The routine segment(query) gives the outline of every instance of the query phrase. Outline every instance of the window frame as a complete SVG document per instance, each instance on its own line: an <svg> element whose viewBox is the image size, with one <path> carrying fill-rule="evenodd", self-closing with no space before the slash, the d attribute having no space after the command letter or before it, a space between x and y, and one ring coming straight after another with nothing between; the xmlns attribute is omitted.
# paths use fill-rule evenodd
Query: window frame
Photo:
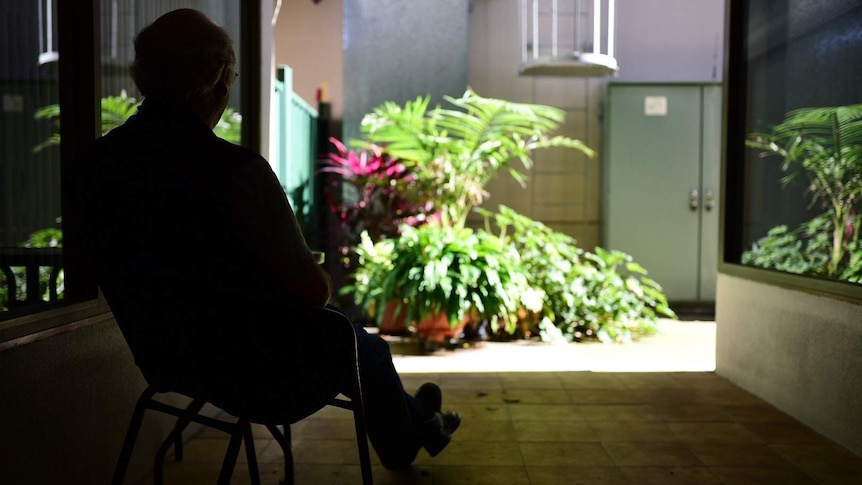
<svg viewBox="0 0 862 485"><path fill-rule="evenodd" d="M723 138L721 198L723 214L720 222L719 251L719 273L781 287L834 298L862 305L862 285L806 275L802 275L745 265L739 262L742 252L742 230L744 190L744 171L746 127L746 53L745 46L746 0L728 0L725 23L724 104L723 112L725 127Z"/></svg>

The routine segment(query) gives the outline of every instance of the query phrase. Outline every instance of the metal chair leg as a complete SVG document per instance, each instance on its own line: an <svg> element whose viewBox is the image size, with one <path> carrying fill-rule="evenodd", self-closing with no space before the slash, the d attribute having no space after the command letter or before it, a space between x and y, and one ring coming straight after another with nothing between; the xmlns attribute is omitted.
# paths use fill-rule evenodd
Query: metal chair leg
<svg viewBox="0 0 862 485"><path fill-rule="evenodd" d="M235 466L239 452L240 444L241 446L243 440L242 423L247 423L245 420L241 420L237 422L237 426L232 433L221 469L217 484L220 485L229 485Z"/></svg>
<svg viewBox="0 0 862 485"><path fill-rule="evenodd" d="M182 461L182 433L191 421L191 417L197 414L206 402L202 400L193 400L187 407L183 416L178 418L175 426L171 432L162 443L157 451L153 469L154 485L163 485L163 475L164 459L169 448L173 445L175 448L175 454L177 461Z"/></svg>
<svg viewBox="0 0 862 485"><path fill-rule="evenodd" d="M243 431L246 453L251 485L261 485L260 476L255 450L253 435L250 423L244 421Z"/></svg>
<svg viewBox="0 0 862 485"><path fill-rule="evenodd" d="M120 455L117 462L111 482L112 485L121 485L128 467L129 462L142 422L147 403L155 393L155 389L147 388L139 398L130 421L121 451Z"/></svg>
<svg viewBox="0 0 862 485"><path fill-rule="evenodd" d="M363 412L361 402L354 401L353 404L354 405L353 414L360 461L363 485L373 485L373 477L372 475L369 450Z"/></svg>
<svg viewBox="0 0 862 485"><path fill-rule="evenodd" d="M291 432L289 423L283 425L284 433L281 432L276 425L268 424L266 426L282 450L285 464L285 472L283 482L284 485L294 485L294 464L291 445Z"/></svg>

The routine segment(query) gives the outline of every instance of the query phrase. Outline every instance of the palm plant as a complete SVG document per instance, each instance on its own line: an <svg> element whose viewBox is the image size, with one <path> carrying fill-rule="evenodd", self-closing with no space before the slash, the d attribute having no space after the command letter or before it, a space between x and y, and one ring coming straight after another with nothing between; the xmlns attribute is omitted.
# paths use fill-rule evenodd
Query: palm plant
<svg viewBox="0 0 862 485"><path fill-rule="evenodd" d="M420 97L402 106L392 102L385 102L363 118L361 128L367 143L383 147L386 154L402 162L424 185L424 192L431 194L436 209L444 213L455 227L463 227L469 214L488 196L485 187L501 168L507 168L511 176L523 185L526 176L510 163L517 158L526 170L532 166L531 154L536 149L554 147L574 148L591 157L594 152L580 141L562 136L550 136L564 119L564 112L554 107L510 102L505 100L481 97L468 88L461 98L444 97L446 101L453 105L454 109L435 108L429 110L430 97Z"/></svg>
<svg viewBox="0 0 862 485"><path fill-rule="evenodd" d="M825 208L831 223L831 244L824 274L829 277L839 277L844 271L844 266L859 237L859 214L862 201L862 104L836 107L804 108L789 112L782 123L776 126L770 134L752 133L747 142L749 146L764 150L764 155L773 154L783 157L782 170L787 174L780 181L785 185L801 173L807 177L813 202L820 202Z"/></svg>
<svg viewBox="0 0 862 485"><path fill-rule="evenodd" d="M119 96L107 96L100 100L101 135L103 135L122 124L129 118L136 113L138 108L142 103L135 98L129 96L125 90L121 90ZM55 129L54 133L44 141L33 148L34 153L51 146L58 146L61 141L59 130L60 108L58 104L52 104L38 109L33 116L37 120L46 120L52 123ZM242 116L231 108L227 108L224 112L214 130L217 135L232 143L239 143Z"/></svg>

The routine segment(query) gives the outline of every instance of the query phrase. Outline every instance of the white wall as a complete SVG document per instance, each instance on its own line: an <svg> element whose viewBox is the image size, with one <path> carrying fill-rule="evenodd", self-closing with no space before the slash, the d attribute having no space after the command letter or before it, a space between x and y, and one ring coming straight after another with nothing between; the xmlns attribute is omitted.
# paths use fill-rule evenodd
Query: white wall
<svg viewBox="0 0 862 485"><path fill-rule="evenodd" d="M691 82L714 82L722 80L724 39L724 0L617 0L617 59L620 66L619 81Z"/></svg>
<svg viewBox="0 0 862 485"><path fill-rule="evenodd" d="M862 456L862 306L834 299L781 288L722 274L718 280L716 373L760 397L829 438Z"/></svg>
<svg viewBox="0 0 862 485"><path fill-rule="evenodd" d="M317 106L316 97L317 89L326 84L327 101L331 102L333 119L341 119L343 112L343 84L344 68L342 44L343 5L342 0L324 0L316 4L310 0L283 0L274 30L274 47L275 63L288 65L294 69L294 91L312 106Z"/></svg>

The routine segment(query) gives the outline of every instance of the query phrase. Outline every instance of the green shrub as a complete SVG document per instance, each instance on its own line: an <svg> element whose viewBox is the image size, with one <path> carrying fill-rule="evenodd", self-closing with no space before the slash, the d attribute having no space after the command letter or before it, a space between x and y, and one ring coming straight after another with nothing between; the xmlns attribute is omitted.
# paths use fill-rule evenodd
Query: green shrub
<svg viewBox="0 0 862 485"><path fill-rule="evenodd" d="M513 247L519 255L530 287L545 294L540 311L527 311L525 316L544 339L557 339L560 334L570 341L594 337L604 341L627 341L636 336L654 332L658 315L675 317L660 286L647 276L647 271L625 253L597 248L591 253L578 248L573 238L520 214L502 205L496 215L480 209L489 226L492 220L500 232L500 237ZM552 323L560 332L555 332L549 328Z"/></svg>

